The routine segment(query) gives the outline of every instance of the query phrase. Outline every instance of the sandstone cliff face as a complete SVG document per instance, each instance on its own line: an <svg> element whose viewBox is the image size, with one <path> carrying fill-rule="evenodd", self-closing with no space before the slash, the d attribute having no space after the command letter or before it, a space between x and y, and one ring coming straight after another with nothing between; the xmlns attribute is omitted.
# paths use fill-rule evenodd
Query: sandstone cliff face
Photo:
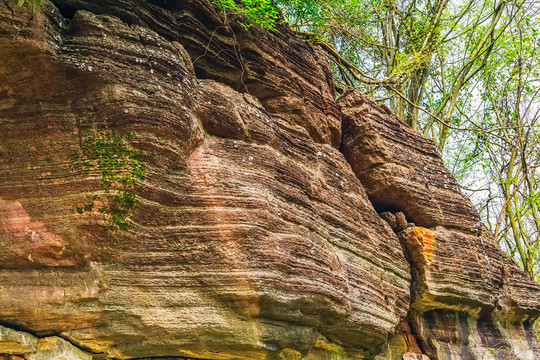
<svg viewBox="0 0 540 360"><path fill-rule="evenodd" d="M58 0L46 2L34 19L11 0L0 7L0 359L194 358L199 359L399 359L404 358L459 359L540 358L540 348L530 325L540 313L540 290L504 255L481 225L476 211L460 192L433 145L360 93L350 92L336 103L329 66L320 52L296 38L285 28L275 33L243 29L234 21L224 20L208 1ZM137 134L131 142L146 163L146 177L129 220L130 230L110 234L97 214L74 211L89 195L102 193L98 173L73 170L73 152L79 148L81 131L94 128L113 130L120 135Z"/></svg>
<svg viewBox="0 0 540 360"><path fill-rule="evenodd" d="M411 267L411 303L408 319L422 347L432 358L441 359L513 358L534 359L539 357L537 340L526 332L530 325L526 319L539 310L538 287L520 271L514 262L500 250L491 233L482 226L477 212L468 198L461 194L453 177L444 166L436 145L408 127L386 108L377 106L372 100L356 92L350 92L339 100L343 115L343 153L363 185L375 208L396 232Z"/></svg>

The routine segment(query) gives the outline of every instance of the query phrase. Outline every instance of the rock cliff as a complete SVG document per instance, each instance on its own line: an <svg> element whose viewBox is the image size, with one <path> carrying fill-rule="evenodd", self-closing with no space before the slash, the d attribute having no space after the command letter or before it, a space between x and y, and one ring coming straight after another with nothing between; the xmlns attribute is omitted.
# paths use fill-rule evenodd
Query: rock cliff
<svg viewBox="0 0 540 360"><path fill-rule="evenodd" d="M406 126L390 112L355 90L335 101L330 67L321 52L295 37L284 25L276 32L242 28L233 17L223 17L208 0L47 0L36 15L8 0L0 4L0 359L292 359L539 359L540 348L531 324L540 314L540 290L497 246L469 200L462 195L433 143ZM98 210L76 211L89 197L106 196L98 168L83 171L73 166L84 133L90 129L123 136L145 164L146 176L128 218L129 229L111 233Z"/></svg>

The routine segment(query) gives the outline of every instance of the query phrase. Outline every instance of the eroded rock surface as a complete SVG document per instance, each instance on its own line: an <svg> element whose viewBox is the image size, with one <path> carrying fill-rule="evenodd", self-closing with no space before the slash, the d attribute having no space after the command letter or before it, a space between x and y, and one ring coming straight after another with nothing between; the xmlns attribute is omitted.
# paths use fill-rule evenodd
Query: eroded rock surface
<svg viewBox="0 0 540 360"><path fill-rule="evenodd" d="M70 15L80 8L98 14L108 14L116 16L128 24L135 24L154 31L165 39L180 42L190 55L198 78L213 79L230 86L238 91L256 96L268 112L281 117L287 122L303 127L316 142L330 144L337 148L341 139L341 122L339 113L333 97L335 90L329 65L322 53L295 36L287 26L278 26L280 31L271 33L252 27L248 33L238 22L240 19L233 14L223 17L208 0L155 0L147 1L125 0L53 0L65 15Z"/></svg>
<svg viewBox="0 0 540 360"><path fill-rule="evenodd" d="M195 358L202 359L402 359L460 359L462 347L475 358L501 340L521 359L533 359L539 352L529 324L539 313L538 290L480 229L478 214L459 190L429 142L405 127L397 119L357 93L348 95L336 106L329 67L319 51L294 37L285 27L275 34L255 29L246 31L233 20L225 21L209 1L57 0L45 3L34 17L11 1L0 3L0 326L0 358L19 359ZM76 210L90 195L102 193L98 171L84 172L70 166L86 129L110 129L121 135L136 134L130 141L146 165L146 177L129 220L130 230L111 234L97 212L78 214ZM407 146L427 158L419 159L400 158ZM431 166L429 177L417 172L417 162ZM386 210L391 221L389 226L377 213Z"/></svg>
<svg viewBox="0 0 540 360"><path fill-rule="evenodd" d="M407 126L386 108L377 105L374 101L357 91L351 91L339 100L343 115L343 137L342 150L363 185L372 203L398 235L412 270L410 322L425 352L433 359L487 359L512 358L535 359L540 357L537 341L529 341L535 336L530 326L538 316L540 308L540 287L518 270L516 265L498 246L489 232L480 223L478 214L469 199L462 195L455 180L445 167L435 144ZM516 336L507 336L510 332Z"/></svg>
<svg viewBox="0 0 540 360"><path fill-rule="evenodd" d="M313 350L320 357L335 353L370 357L378 352L408 310L410 271L397 237L373 209L362 186L339 151L313 129L331 123L338 127L335 113L308 110L322 101L313 97L311 103L280 82L301 81L317 76L317 84L309 83L335 108L327 79L317 51L304 44L306 54L297 53L296 65L283 65L284 74L276 73L271 81L281 90L283 105L273 107L255 97L269 85L255 79L246 92L240 92L223 83L196 78L191 58L183 49L180 36L170 41L134 20L131 26L118 17L79 10L68 20L48 2L30 22L28 13L14 7L15 16L2 6L1 77L2 159L0 193L2 208L2 245L0 321L40 336L58 334L91 353L120 358L179 356L202 358L261 358L306 356ZM72 156L84 128L114 129L118 134L136 133L132 143L146 163L146 178L130 220L131 230L113 235L105 233L103 224L92 214L77 215L75 208L85 201L86 196L100 190L98 175L69 170ZM276 42L274 52L281 53L282 38L270 39L249 58L255 64L271 66L265 48ZM153 4L133 1L133 7L156 9ZM197 12L204 2L190 5ZM300 99L302 109L291 111ZM310 74L306 79L294 72Z"/></svg>

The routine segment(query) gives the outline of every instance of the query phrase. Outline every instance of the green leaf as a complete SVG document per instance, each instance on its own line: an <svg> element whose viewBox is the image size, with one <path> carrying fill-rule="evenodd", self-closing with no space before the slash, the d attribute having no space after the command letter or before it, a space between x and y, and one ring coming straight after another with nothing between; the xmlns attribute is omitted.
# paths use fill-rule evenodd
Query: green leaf
<svg viewBox="0 0 540 360"><path fill-rule="evenodd" d="M145 177L145 165L139 158L139 152L129 146L126 140L135 140L135 135L129 134L124 137L119 136L113 131L96 129L90 132L83 132L80 148L80 152L75 152L74 159L89 174L100 173L101 194L94 194L89 196L89 202L81 208L77 208L77 212L81 213L93 211L97 199L103 204L98 210L111 231L126 230L128 226L127 219L135 203L136 197L135 191L141 187Z"/></svg>

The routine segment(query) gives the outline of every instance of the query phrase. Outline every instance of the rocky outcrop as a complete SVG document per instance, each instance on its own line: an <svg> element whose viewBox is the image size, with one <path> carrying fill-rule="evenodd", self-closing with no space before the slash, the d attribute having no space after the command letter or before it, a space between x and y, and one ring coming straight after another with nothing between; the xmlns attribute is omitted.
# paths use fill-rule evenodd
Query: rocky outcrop
<svg viewBox="0 0 540 360"><path fill-rule="evenodd" d="M61 359L73 359L90 360L94 357L90 354L81 350L67 341L56 336L40 338L27 333L0 326L0 355L0 359L19 359L38 360Z"/></svg>
<svg viewBox="0 0 540 360"><path fill-rule="evenodd" d="M348 353L368 357L377 353L408 310L410 272L396 236L372 208L360 183L330 139L326 142L309 130L326 121L336 123L335 115L293 112L294 104L305 99L284 86L282 101L290 101L292 106L270 111L250 92L240 93L224 83L196 78L191 60L179 42L171 42L148 27L125 23L117 17L78 10L69 21L49 2L30 23L28 13L15 9L15 17L3 6L2 63L2 127L4 134L1 183L2 213L2 257L0 319L5 324L39 335L57 334L86 350L119 358L178 356L201 358L257 358L307 355L313 348L316 353ZM146 163L146 178L130 220L131 230L110 236L96 217L74 211L88 195L101 190L97 176L72 171L69 167L81 130L95 127L138 135L132 143ZM282 81L300 81L304 62L324 75L328 68L315 63L317 51L305 45L306 53L288 67ZM329 85L323 76L318 94L335 107ZM130 8L149 6L152 12L156 5L132 3ZM304 114L315 124L302 124Z"/></svg>
<svg viewBox="0 0 540 360"><path fill-rule="evenodd" d="M343 115L343 153L363 185L372 203L397 234L411 267L412 278L409 320L425 352L433 359L463 359L510 358L537 359L540 354L530 326L540 311L539 287L528 279L508 256L502 252L489 232L483 228L476 210L468 198L461 193L455 180L445 167L435 144L407 126L384 106L378 106L374 101L357 91L346 93L339 101Z"/></svg>
<svg viewBox="0 0 540 360"><path fill-rule="evenodd" d="M492 348L529 360L540 354L529 325L540 314L539 288L526 278L480 227L477 212L460 192L431 143L359 93L346 94L336 105L330 68L319 51L296 38L284 27L278 32L242 29L233 17L224 18L209 1L59 0L45 3L33 19L27 8L19 9L13 0L0 4L0 280L0 355L10 359L88 358L307 359L415 359L479 359ZM128 220L129 230L111 233L97 211L79 213L76 209L90 197L104 194L98 167L87 172L72 166L83 135L87 130L114 132L125 138L146 164L146 177Z"/></svg>

